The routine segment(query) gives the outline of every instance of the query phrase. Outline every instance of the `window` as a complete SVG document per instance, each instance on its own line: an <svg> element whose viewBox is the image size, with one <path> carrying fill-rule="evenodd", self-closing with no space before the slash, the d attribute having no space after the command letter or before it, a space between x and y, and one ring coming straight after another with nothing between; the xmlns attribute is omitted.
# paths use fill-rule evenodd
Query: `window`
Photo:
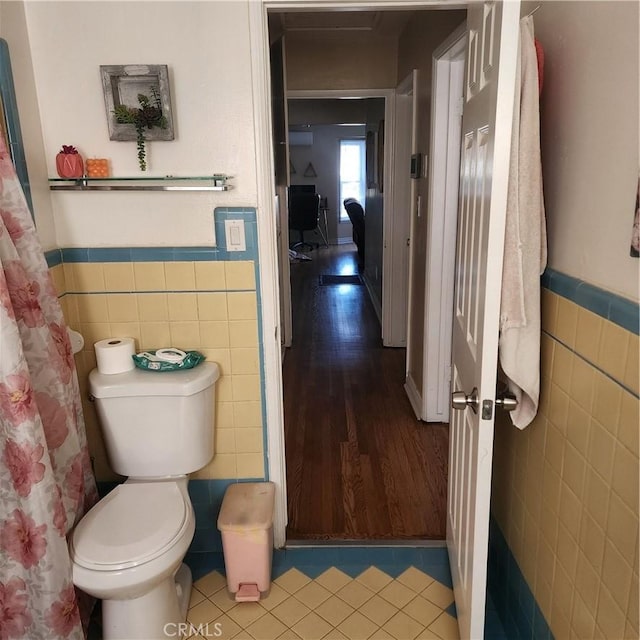
<svg viewBox="0 0 640 640"><path fill-rule="evenodd" d="M366 170L365 153L365 139L344 139L340 141L340 163L339 167L340 177L340 222L348 222L349 218L343 204L345 198L353 197L358 200L364 207L365 201Z"/></svg>

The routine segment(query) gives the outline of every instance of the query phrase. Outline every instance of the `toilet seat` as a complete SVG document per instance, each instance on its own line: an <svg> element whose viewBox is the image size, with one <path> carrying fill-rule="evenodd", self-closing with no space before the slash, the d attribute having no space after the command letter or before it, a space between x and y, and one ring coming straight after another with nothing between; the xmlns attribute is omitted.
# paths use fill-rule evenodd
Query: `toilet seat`
<svg viewBox="0 0 640 640"><path fill-rule="evenodd" d="M72 536L71 547L73 561L86 568L98 571L111 571L129 568L151 561L166 551L181 534L188 525L190 509L184 495L176 483L172 482L123 483L117 487L90 510L78 524Z"/></svg>

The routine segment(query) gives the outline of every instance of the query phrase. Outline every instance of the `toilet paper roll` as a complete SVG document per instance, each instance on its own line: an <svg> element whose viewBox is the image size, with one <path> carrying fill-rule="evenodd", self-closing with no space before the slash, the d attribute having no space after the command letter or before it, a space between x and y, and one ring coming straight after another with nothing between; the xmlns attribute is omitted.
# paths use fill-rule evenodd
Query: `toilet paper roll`
<svg viewBox="0 0 640 640"><path fill-rule="evenodd" d="M108 338L94 343L98 372L105 374L113 374L122 373L134 369L135 365L132 356L135 352L135 342L133 338Z"/></svg>

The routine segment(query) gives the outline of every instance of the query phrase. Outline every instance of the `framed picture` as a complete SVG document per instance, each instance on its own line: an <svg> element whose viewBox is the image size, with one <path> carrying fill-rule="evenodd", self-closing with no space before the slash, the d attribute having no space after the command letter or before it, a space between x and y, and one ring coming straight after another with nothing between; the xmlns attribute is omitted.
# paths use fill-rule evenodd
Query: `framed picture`
<svg viewBox="0 0 640 640"><path fill-rule="evenodd" d="M137 140L135 125L117 122L116 112L124 107L138 111L148 104L150 108L158 110L164 118L165 127L155 126L149 129L145 129L144 136L146 140L174 140L174 132L167 65L100 65L110 140L123 141Z"/></svg>

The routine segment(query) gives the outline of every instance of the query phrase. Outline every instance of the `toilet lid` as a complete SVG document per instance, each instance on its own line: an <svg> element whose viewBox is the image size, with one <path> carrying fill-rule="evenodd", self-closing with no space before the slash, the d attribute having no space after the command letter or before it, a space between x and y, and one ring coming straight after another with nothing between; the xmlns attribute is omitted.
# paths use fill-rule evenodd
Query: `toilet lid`
<svg viewBox="0 0 640 640"><path fill-rule="evenodd" d="M88 512L75 529L72 540L74 561L88 568L114 570L135 566L151 560L165 551L182 530L189 513L188 506L182 493L176 484L171 482L127 483L119 485Z"/></svg>

